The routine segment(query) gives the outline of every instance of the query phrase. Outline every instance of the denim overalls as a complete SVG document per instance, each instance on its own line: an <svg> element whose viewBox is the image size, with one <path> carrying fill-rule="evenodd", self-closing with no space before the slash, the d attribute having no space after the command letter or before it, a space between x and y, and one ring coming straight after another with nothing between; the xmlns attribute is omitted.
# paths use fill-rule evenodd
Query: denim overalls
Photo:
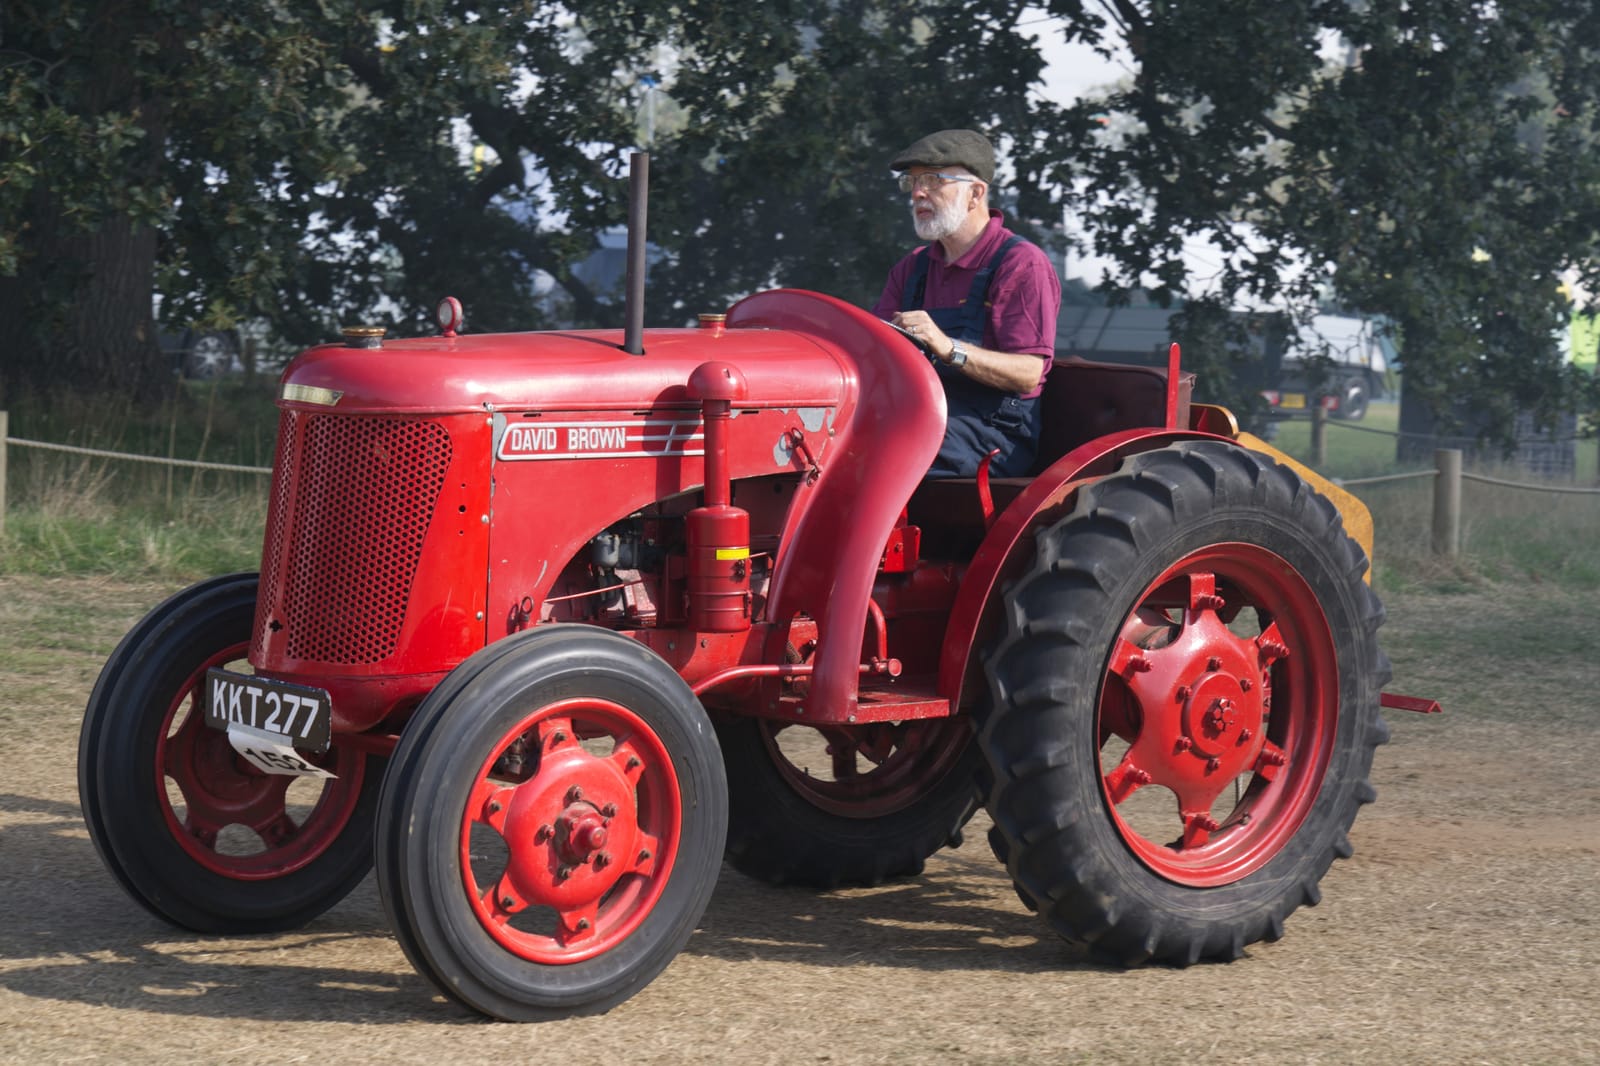
<svg viewBox="0 0 1600 1066"><path fill-rule="evenodd" d="M992 477L1026 476L1035 457L1039 432L1039 405L1036 397L1027 399L973 382L957 369L933 359L947 397L948 418L944 441L927 477L940 478L974 476L983 458L996 448L1001 449L989 468ZM982 347L988 310L987 295L992 277L1011 248L1024 240L1019 236L1011 236L976 274L968 294L956 307L925 309L935 324L951 338ZM928 249L918 251L902 293L901 311L923 309L929 265Z"/></svg>

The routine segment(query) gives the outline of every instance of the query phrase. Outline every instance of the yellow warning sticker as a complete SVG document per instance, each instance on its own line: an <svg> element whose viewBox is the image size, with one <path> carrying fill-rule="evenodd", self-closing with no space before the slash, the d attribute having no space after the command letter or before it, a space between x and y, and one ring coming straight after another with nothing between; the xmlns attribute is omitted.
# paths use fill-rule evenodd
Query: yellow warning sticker
<svg viewBox="0 0 1600 1066"><path fill-rule="evenodd" d="M720 548L715 550L715 559L719 561L743 559L747 559L750 555L750 551L748 547L741 548Z"/></svg>

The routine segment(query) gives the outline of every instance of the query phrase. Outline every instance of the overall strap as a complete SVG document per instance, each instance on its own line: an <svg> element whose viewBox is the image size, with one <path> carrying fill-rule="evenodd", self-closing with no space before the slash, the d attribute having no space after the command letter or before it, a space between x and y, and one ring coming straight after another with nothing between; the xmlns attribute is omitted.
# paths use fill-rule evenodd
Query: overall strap
<svg viewBox="0 0 1600 1066"><path fill-rule="evenodd" d="M1023 241L1022 236L1014 235L1005 241L982 267L975 274L968 294L961 304L963 335L978 344L982 344L989 306L987 298L994 274L1012 248Z"/></svg>
<svg viewBox="0 0 1600 1066"><path fill-rule="evenodd" d="M908 276L902 290L901 311L921 309L924 303L929 265L929 248L925 246L915 253L912 270Z"/></svg>

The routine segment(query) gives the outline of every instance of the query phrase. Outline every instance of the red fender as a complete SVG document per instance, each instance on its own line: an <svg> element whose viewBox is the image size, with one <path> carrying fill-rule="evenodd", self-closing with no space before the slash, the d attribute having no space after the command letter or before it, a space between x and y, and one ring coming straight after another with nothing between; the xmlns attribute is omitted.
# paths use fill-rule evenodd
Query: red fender
<svg viewBox="0 0 1600 1066"><path fill-rule="evenodd" d="M937 691L958 710L969 685L980 683L975 650L991 629L994 610L998 610L996 591L1027 564L1032 554L1033 530L1060 517L1072 505L1077 489L1085 483L1113 472L1127 456L1164 447L1179 440L1213 439L1236 443L1229 438L1202 432L1144 428L1119 431L1095 439L1070 451L1037 476L996 519L967 569L952 608L941 649Z"/></svg>
<svg viewBox="0 0 1600 1066"><path fill-rule="evenodd" d="M823 709L828 720L842 720L856 711L862 643L879 561L904 504L935 457L943 437L947 409L943 390L927 359L883 321L832 297L796 290L779 290L750 296L729 310L728 327L767 327L811 335L843 353L871 353L850 357L860 390L855 408L840 411L838 434L808 496L790 517L775 568L767 616L777 622L767 661L781 662L787 622L802 613L817 621L818 643L808 701Z"/></svg>

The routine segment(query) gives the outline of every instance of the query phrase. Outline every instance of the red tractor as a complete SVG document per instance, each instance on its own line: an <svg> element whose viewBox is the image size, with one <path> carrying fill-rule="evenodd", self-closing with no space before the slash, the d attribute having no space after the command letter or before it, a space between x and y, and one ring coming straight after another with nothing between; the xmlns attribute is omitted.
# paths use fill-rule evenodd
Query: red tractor
<svg viewBox="0 0 1600 1066"><path fill-rule="evenodd" d="M602 331L463 336L455 301L443 304L441 336L387 342L361 332L302 354L282 375L277 453L261 570L207 580L158 605L115 649L90 697L80 741L80 792L87 825L104 862L131 896L161 918L204 933L293 929L335 904L375 865L383 903L405 954L445 994L492 1017L530 1019L604 1010L640 990L686 945L724 862L765 881L827 887L913 875L985 805L992 846L1025 903L1061 936L1116 964L1237 958L1251 942L1276 939L1348 841L1384 727L1379 696L1390 671L1374 637L1384 611L1366 583L1371 526L1360 503L1237 429L1227 411L1188 402L1192 378L1177 371L1058 361L1044 393L1046 431L1033 477L924 481L944 429L944 396L927 358L891 326L824 294L783 290L757 294L689 329Z"/></svg>

